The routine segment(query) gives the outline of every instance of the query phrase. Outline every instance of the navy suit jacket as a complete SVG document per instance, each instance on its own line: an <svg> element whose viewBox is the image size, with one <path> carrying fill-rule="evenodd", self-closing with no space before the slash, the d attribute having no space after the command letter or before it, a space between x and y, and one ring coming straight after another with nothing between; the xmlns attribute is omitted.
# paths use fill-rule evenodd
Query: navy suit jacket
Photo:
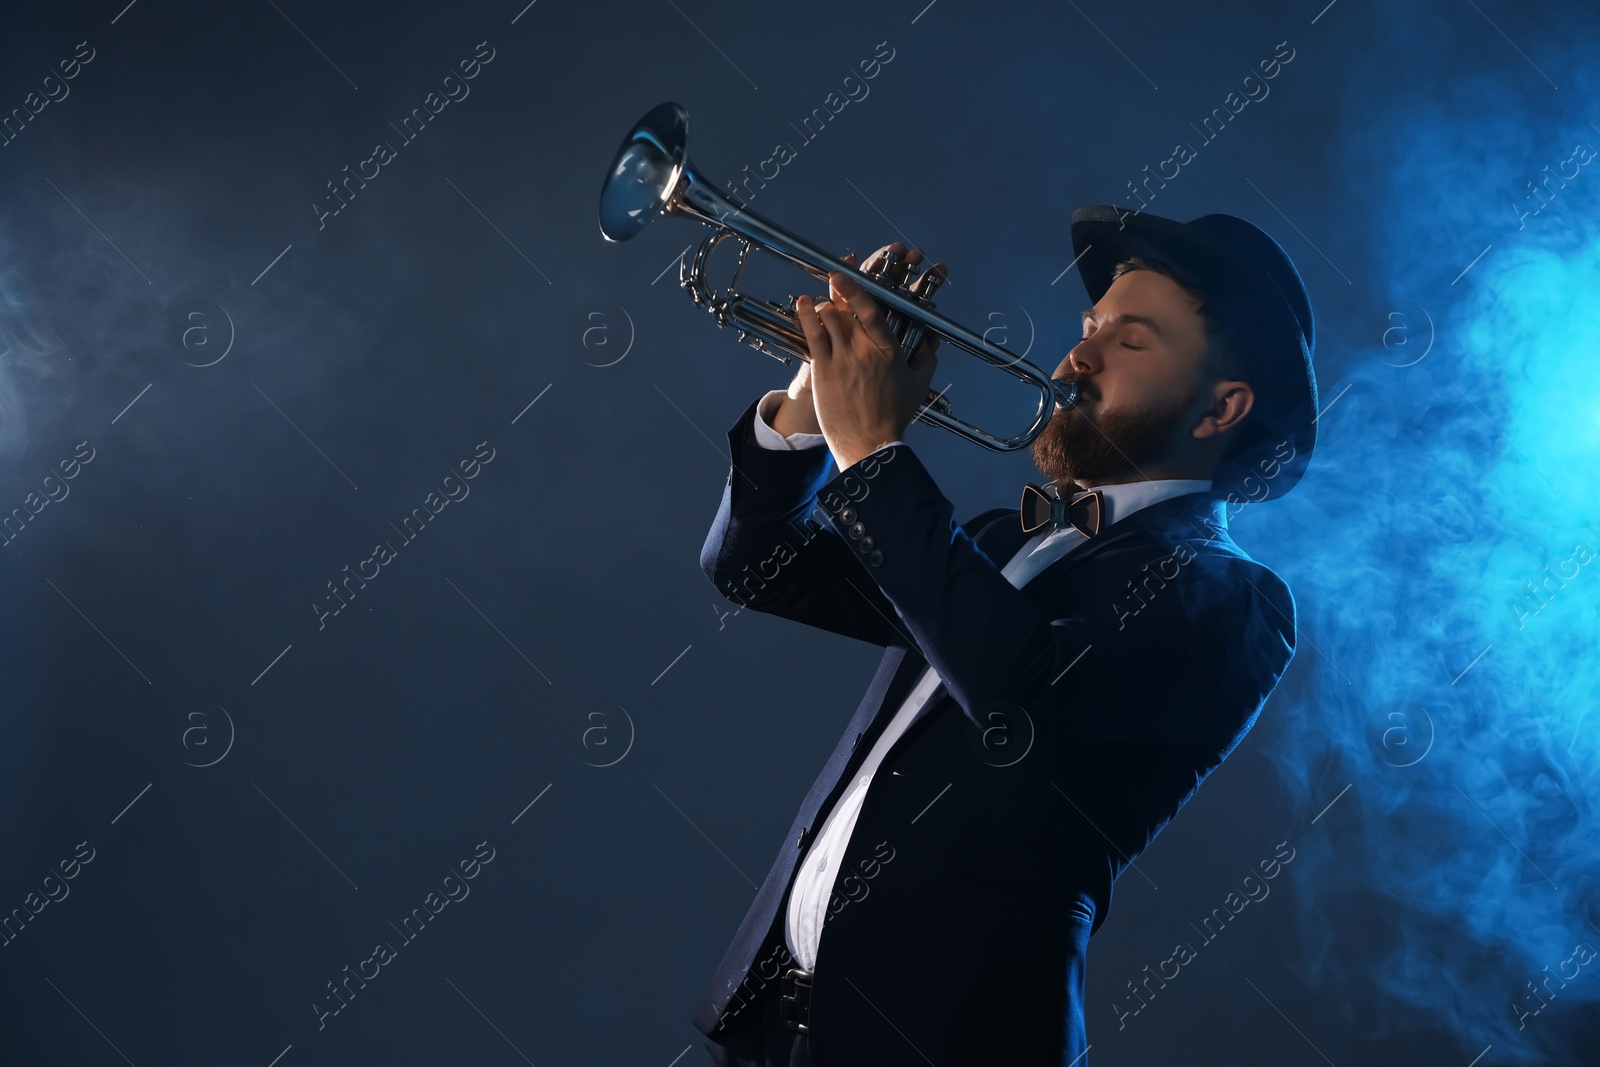
<svg viewBox="0 0 1600 1067"><path fill-rule="evenodd" d="M818 1067L1006 1062L1084 1067L1083 981L1087 940L1105 918L1113 883L1247 732L1294 654L1295 605L1286 583L1230 540L1222 499L1205 492L1167 498L1118 520L1016 589L1000 571L1026 540L1015 508L990 509L963 524L911 448L893 444L834 474L829 449L763 450L752 437L753 402L727 434L734 464L700 561L722 595L744 606L885 647L879 670L804 802L692 1021L710 1040L748 1056L758 1047L763 998L777 996L782 971L793 964L784 939L787 894L805 847L926 665L943 679L925 711L887 755L873 780L839 869L816 959L809 1037Z"/></svg>

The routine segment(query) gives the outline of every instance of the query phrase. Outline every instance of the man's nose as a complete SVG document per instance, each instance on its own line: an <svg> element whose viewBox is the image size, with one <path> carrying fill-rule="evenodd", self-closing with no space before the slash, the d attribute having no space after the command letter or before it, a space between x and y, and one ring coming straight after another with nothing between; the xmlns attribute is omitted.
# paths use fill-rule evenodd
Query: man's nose
<svg viewBox="0 0 1600 1067"><path fill-rule="evenodd" d="M1057 374L1068 374L1072 376L1080 376L1099 372L1101 364L1098 350L1091 339L1086 338L1073 347L1057 368Z"/></svg>

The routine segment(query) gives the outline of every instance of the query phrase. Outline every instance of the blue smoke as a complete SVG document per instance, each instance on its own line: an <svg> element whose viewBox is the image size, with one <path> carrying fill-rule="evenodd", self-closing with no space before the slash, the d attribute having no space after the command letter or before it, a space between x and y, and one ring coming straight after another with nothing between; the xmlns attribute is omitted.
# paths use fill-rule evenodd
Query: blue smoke
<svg viewBox="0 0 1600 1067"><path fill-rule="evenodd" d="M1512 9L1485 8L1530 54L1526 60L1470 9L1426 26L1388 25L1410 66L1384 85L1350 83L1339 112L1352 117L1343 211L1376 227L1372 251L1389 309L1342 373L1319 381L1325 410L1309 475L1282 503L1246 511L1252 542L1275 544L1300 608L1302 689L1281 706L1271 755L1309 819L1351 785L1308 834L1294 882L1305 944L1294 954L1302 976L1357 1032L1374 1036L1437 1029L1457 1037L1466 1062L1495 1063L1579 1063L1575 1031L1593 1041L1600 982L1600 844L1594 820L1600 750L1600 492L1591 473L1600 448L1600 95L1593 61L1595 33L1569 9L1540 32ZM1438 38L1446 31L1477 42L1470 48Z"/></svg>
<svg viewBox="0 0 1600 1067"><path fill-rule="evenodd" d="M29 443L27 412L22 393L36 378L60 371L51 362L62 347L26 283L17 257L12 254L14 244L9 210L0 222L0 471L8 470L26 451Z"/></svg>

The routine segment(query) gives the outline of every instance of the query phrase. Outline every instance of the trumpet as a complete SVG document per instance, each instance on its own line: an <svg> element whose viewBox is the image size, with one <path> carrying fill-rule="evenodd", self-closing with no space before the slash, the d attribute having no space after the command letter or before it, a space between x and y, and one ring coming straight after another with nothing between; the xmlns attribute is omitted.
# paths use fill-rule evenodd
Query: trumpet
<svg viewBox="0 0 1600 1067"><path fill-rule="evenodd" d="M992 451L1008 454L1026 447L1045 429L1056 408L1071 408L1079 398L1077 383L1060 381L984 337L934 312L930 297L943 278L930 272L918 293L910 290L917 277L908 269L903 280L893 277L900 260L891 252L870 272L852 267L745 207L739 200L720 191L693 166L687 155L687 112L679 103L668 102L656 106L635 124L618 149L604 180L598 218L603 237L612 244L630 239L656 217L669 214L695 220L712 228L690 261L680 260L680 283L696 304L712 314L719 328L737 328L739 340L786 363L810 359L792 295L782 304L752 297L736 290L751 249L759 247L825 281L831 271L847 273L884 308L884 318L902 356L915 352L928 333L1034 386L1040 395L1031 425L1015 436L999 437L956 417L949 399L931 388L915 419L943 428ZM725 239L738 238L740 245L732 279L720 292L707 283L707 270L713 250Z"/></svg>

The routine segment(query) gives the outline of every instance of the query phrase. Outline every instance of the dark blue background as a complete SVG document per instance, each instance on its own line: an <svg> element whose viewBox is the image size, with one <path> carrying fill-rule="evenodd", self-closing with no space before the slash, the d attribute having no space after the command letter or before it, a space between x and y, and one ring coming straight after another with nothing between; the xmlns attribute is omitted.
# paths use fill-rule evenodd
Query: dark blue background
<svg viewBox="0 0 1600 1067"><path fill-rule="evenodd" d="M703 1064L690 1018L794 811L874 669L876 649L751 612L730 615L696 563L727 474L724 432L748 402L790 372L719 331L676 289L674 261L703 228L665 219L628 245L603 243L594 216L604 167L632 122L663 99L689 108L694 162L720 183L790 142L798 154L749 206L826 248L864 251L903 239L951 265L939 308L1049 370L1073 343L1084 298L1067 221L1078 203L1129 203L1127 184L1188 140L1199 152L1148 208L1176 219L1224 210L1273 232L1303 270L1319 321L1317 369L1325 405L1354 365L1373 360L1406 272L1450 277L1484 244L1440 230L1402 267L1390 246L1395 186L1409 188L1413 213L1462 190L1436 175L1399 175L1410 109L1461 79L1499 78L1496 122L1533 121L1583 88L1560 77L1595 52L1595 18L1575 3L1530 14L1510 3L1324 4L757 4L694 0L622 4L216 4L118 1L12 9L0 24L0 109L16 107L83 40L95 57L0 153L1 512L10 513L84 440L95 456L1 553L0 908L8 915L83 841L95 857L0 953L0 1064ZM1397 1001L1361 965L1387 951L1358 901L1326 906L1295 863L1139 1015L1116 1023L1128 990L1282 842L1369 864L1352 796L1311 822L1354 778L1322 757L1283 746L1281 710L1318 708L1326 591L1298 561L1360 503L1358 474L1328 462L1287 500L1237 517L1235 538L1295 587L1309 637L1250 737L1126 877L1091 954L1087 1011L1094 1063L1468 1063L1485 1043L1458 1031L1459 1002ZM963 517L1013 501L1035 468L918 425L908 438ZM964 418L1019 427L1032 406L1022 389L945 348L939 374ZM391 529L485 440L495 456L412 544ZM412 944L392 929L483 841L495 856ZM485 40L495 56L409 145L392 128ZM1193 131L1283 41L1295 56L1213 143ZM793 130L883 41L894 57L810 144ZM320 1031L312 1005L384 940L399 956ZM312 605L384 539L399 555L323 629ZM381 140L399 154L321 229L313 205ZM1344 967L1319 975L1306 917L1337 915ZM1510 1030L1505 1003L1538 968L1504 965L1477 1013ZM1541 1018L1547 1056L1596 1045L1593 1021ZM1470 191L1506 232L1520 178ZM781 298L805 277L762 263L750 287ZM1571 141L1563 131L1520 162L1529 177ZM1323 424L1324 444L1365 432L1353 417ZM1459 940L1441 918L1440 957Z"/></svg>

